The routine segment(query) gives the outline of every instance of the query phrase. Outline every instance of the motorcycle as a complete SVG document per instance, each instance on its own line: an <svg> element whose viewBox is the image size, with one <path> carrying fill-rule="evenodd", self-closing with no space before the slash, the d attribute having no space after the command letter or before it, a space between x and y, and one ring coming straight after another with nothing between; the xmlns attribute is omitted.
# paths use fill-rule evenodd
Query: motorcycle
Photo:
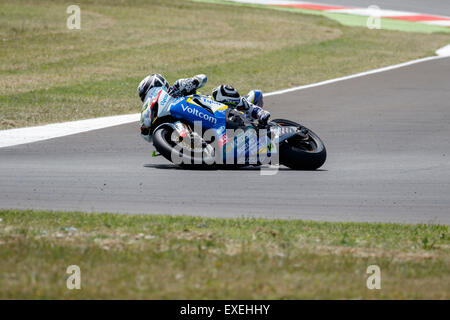
<svg viewBox="0 0 450 320"><path fill-rule="evenodd" d="M149 117L151 125L142 136L152 143L157 152L169 161L182 166L210 166L231 165L246 166L250 165L259 166L268 163L278 165L279 163L293 169L308 170L315 170L322 166L326 159L326 149L322 141L314 132L298 123L283 119L275 119L263 126L247 116L242 112L214 100L209 96L197 94L184 97L173 97L162 89L154 98L147 101L149 108L144 107L148 112L143 112L141 117ZM257 94L263 95L258 90Z"/></svg>

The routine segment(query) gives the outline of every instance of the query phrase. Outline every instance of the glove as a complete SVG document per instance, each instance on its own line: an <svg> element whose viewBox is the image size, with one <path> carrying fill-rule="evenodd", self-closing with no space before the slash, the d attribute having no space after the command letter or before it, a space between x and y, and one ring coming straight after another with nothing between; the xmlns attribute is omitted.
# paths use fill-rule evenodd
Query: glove
<svg viewBox="0 0 450 320"><path fill-rule="evenodd" d="M207 81L207 77L203 74L199 74L191 78L177 80L174 84L169 90L169 94L175 97L184 96L190 95L195 93L197 89L198 89L204 86Z"/></svg>

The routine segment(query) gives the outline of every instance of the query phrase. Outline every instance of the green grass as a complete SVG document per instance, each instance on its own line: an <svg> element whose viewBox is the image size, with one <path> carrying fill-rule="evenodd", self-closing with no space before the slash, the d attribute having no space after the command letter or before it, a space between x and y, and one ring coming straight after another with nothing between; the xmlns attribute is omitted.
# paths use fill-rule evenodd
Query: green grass
<svg viewBox="0 0 450 320"><path fill-rule="evenodd" d="M352 299L450 299L450 243L448 226L362 223L338 223L250 219L213 219L173 216L96 214L34 211L2 210L0 217L0 298L34 298L38 299L61 298L88 299L97 298L248 299L295 299L299 298ZM78 265L81 269L81 290L67 290L66 285L68 265ZM374 264L381 268L381 290L366 289L367 267Z"/></svg>
<svg viewBox="0 0 450 320"><path fill-rule="evenodd" d="M67 1L18 1L0 1L0 129L19 127L118 114L140 112L140 104L136 94L136 87L140 80L149 73L158 72L163 74L171 81L198 73L207 73L209 80L205 92L222 83L230 83L244 93L253 87L268 91L324 80L431 55L434 51L450 42L450 35L443 33L407 33L345 26L325 17L290 11L175 0L150 0L134 1L128 0L78 1L81 11L81 30L71 31L65 27Z"/></svg>
<svg viewBox="0 0 450 320"><path fill-rule="evenodd" d="M286 11L323 16L336 21L344 25L348 26L367 27L367 23L368 17L356 15L314 10L303 9L290 7L280 7L256 4L243 3L220 0L191 0L198 2L208 3L225 4L229 5L250 7L257 8L262 8L270 10ZM383 18L381 20L380 28L384 30L391 30L408 32L431 33L450 33L450 28L446 27L414 22Z"/></svg>

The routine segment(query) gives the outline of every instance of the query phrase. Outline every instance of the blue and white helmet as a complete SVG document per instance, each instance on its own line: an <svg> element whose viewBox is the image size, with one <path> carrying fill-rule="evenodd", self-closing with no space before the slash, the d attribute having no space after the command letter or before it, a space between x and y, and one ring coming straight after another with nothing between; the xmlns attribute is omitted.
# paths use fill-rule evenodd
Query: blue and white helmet
<svg viewBox="0 0 450 320"><path fill-rule="evenodd" d="M170 87L170 86L166 79L160 74L151 74L144 78L140 83L137 89L138 93L139 96L142 102L143 102L149 90L155 87L165 87L167 91Z"/></svg>

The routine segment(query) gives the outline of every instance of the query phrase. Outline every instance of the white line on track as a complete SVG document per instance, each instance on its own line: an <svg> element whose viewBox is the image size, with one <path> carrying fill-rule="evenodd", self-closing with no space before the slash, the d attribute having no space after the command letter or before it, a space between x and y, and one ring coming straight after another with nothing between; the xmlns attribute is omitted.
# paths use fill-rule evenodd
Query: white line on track
<svg viewBox="0 0 450 320"><path fill-rule="evenodd" d="M110 127L133 122L138 121L140 116L139 114L130 114L126 115L123 115L90 119L75 121L51 124L41 126L31 127L12 129L0 131L0 148L29 143L61 137L89 131Z"/></svg>
<svg viewBox="0 0 450 320"><path fill-rule="evenodd" d="M42 126L12 129L0 131L0 148L7 147L40 141L91 131L124 124L138 121L141 114L130 114L90 119L60 123L50 124ZM428 57L390 66L359 73L347 76L311 84L272 92L263 94L269 96L278 95L295 91L316 87L360 77L396 69L424 62L447 57L450 57L450 45L436 51L437 56Z"/></svg>

